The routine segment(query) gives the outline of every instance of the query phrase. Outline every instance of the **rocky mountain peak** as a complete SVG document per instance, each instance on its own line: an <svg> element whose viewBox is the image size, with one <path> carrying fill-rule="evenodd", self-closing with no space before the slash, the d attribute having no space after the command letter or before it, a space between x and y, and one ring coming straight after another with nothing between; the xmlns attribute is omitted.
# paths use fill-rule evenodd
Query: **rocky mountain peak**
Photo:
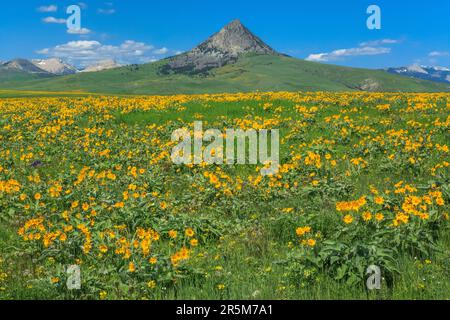
<svg viewBox="0 0 450 320"><path fill-rule="evenodd" d="M246 53L277 54L274 50L264 43L261 39L256 36L249 30L238 20L233 20L218 32L194 49L204 53L208 53L212 51L233 56L237 56Z"/></svg>
<svg viewBox="0 0 450 320"><path fill-rule="evenodd" d="M391 68L387 68L386 71L390 73L396 74L419 79L433 81L437 82L450 83L450 69L446 67L434 66L424 66L422 65L414 64L409 66L403 67Z"/></svg>
<svg viewBox="0 0 450 320"><path fill-rule="evenodd" d="M107 59L105 60L101 60L85 68L82 72L95 72L112 69L117 68L123 66L116 61L112 59Z"/></svg>
<svg viewBox="0 0 450 320"><path fill-rule="evenodd" d="M15 59L4 63L4 65L3 66L11 70L16 70L34 74L48 74L48 72L38 67L31 62L25 59Z"/></svg>
<svg viewBox="0 0 450 320"><path fill-rule="evenodd" d="M228 24L224 27L222 28L225 29L242 28L244 27L239 19L235 19L233 20Z"/></svg>
<svg viewBox="0 0 450 320"><path fill-rule="evenodd" d="M211 69L224 66L229 63L233 63L241 56L248 53L274 55L278 55L278 53L266 44L248 29L238 20L234 20L210 37L205 41L190 51L180 55L170 58L168 64L163 67L162 72L167 73L173 72L178 73L186 73L191 74L200 73L204 73Z"/></svg>
<svg viewBox="0 0 450 320"><path fill-rule="evenodd" d="M73 74L77 72L76 68L66 63L62 60L58 58L51 58L47 59L36 59L31 61L34 65L43 70L52 74L57 75L64 75Z"/></svg>

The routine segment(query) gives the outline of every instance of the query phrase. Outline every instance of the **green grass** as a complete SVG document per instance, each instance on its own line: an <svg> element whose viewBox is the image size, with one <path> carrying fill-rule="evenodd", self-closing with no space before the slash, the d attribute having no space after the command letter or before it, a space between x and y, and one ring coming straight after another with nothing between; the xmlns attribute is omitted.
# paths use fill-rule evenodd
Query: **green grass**
<svg viewBox="0 0 450 320"><path fill-rule="evenodd" d="M238 60L238 62L215 70L212 75L207 76L167 75L159 75L159 69L166 61L160 61L135 67L130 66L94 73L84 73L55 78L5 83L0 83L0 89L11 89L41 91L64 91L91 92L109 94L182 94L269 91L359 91L366 80L377 84L373 91L441 92L450 90L450 86L442 84L389 74L384 71L352 68L316 63L283 56L249 55Z"/></svg>
<svg viewBox="0 0 450 320"><path fill-rule="evenodd" d="M39 77L39 76L28 73L21 71L12 70L5 68L0 67L0 83L5 84L5 86L8 86L8 83L15 83L19 82L32 80L40 78Z"/></svg>
<svg viewBox="0 0 450 320"><path fill-rule="evenodd" d="M94 93L78 92L56 92L46 91L42 91L10 90L0 90L0 98L20 98L43 97L69 97L67 96L76 97L80 97L94 95L99 95Z"/></svg>
<svg viewBox="0 0 450 320"><path fill-rule="evenodd" d="M306 213L316 216L314 227L325 232L340 222L334 211L335 194L303 194L257 201L248 194L223 207L211 200L202 203L186 204L185 208L193 211L179 214L176 218L187 222L198 221L218 229L223 237L221 240L211 239L200 249L206 255L191 262L198 274L191 275L156 293L153 298L158 299L450 299L450 235L448 227L441 230L437 243L438 250L426 257L432 264L426 264L423 257L417 258L407 251L401 253L398 259L399 273L395 277L392 288L383 282L382 290L375 292L367 292L363 285L354 286L333 279L327 270L320 270L315 281L306 284L301 280L292 277L286 264L281 262L293 251L287 246L296 227L303 223ZM242 118L247 115L269 118L274 117L273 111L262 111L261 101L223 102L207 102L192 101L184 104L186 110L178 111L171 108L161 111L142 111L124 114L117 110L111 123L98 123L88 117L77 118L77 123L80 127L101 126L118 132L124 128L144 133L146 125L155 124L162 125L175 122L191 125L194 120L203 120L213 127L222 127L225 121ZM20 299L99 298L94 295L60 292L50 285L48 279L39 279L36 272L37 258L27 252L22 251L24 244L15 232L17 225L4 217L5 207L0 222L0 273L5 272L9 275L0 285L0 299ZM371 159L370 171L364 171L346 181L352 188L351 196L367 192L371 184L383 189L387 176L393 181L404 179L419 184L426 183L430 178L427 173L415 174L392 167L388 172L378 164L377 159ZM313 128L302 133L302 138L310 142L320 137L333 138L335 132L323 129L324 118L340 112L340 107L336 105L321 111ZM165 176L164 187L173 192L176 199L182 199L190 180L184 176L170 172ZM61 153L44 152L52 166L42 168L41 176L48 174L55 177L68 166L61 158ZM379 125L379 115L372 110L356 116L358 124ZM295 103L291 101L271 101L276 106L283 106L282 118L298 116L292 108ZM404 128L409 120L418 118L416 114L406 114L392 126L397 129ZM296 212L291 215L281 215L275 208L296 207ZM341 155L348 153L350 157L354 151L347 144L345 150L336 146L335 152ZM132 297L130 291L117 290L116 297L124 299ZM248 167L239 167L231 174L245 176L248 172ZM442 113L423 115L429 121ZM364 120L363 115L371 115L369 123ZM218 284L224 284L226 289L218 290ZM122 139L122 134L114 137L123 143ZM282 127L282 135L289 127ZM47 151L54 147L44 146ZM100 279L95 285L102 286ZM361 137L354 137L354 143ZM86 160L80 157L77 161Z"/></svg>

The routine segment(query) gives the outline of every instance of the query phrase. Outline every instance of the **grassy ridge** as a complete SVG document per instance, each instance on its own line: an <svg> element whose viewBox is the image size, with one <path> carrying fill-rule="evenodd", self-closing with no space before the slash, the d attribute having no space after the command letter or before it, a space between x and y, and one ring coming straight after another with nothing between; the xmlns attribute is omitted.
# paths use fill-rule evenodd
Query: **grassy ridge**
<svg viewBox="0 0 450 320"><path fill-rule="evenodd" d="M15 70L11 70L6 68L0 67L0 83L2 83L2 86L13 86L16 84L21 82L33 80L40 79L41 77L37 75Z"/></svg>
<svg viewBox="0 0 450 320"><path fill-rule="evenodd" d="M352 68L316 63L283 56L249 55L242 58L236 63L215 70L212 75L193 77L179 74L165 75L159 74L159 68L167 62L163 61L137 66L130 66L94 73L84 73L54 78L1 84L0 88L41 91L79 91L112 94L186 94L236 92L271 91L357 91L361 90L387 92L396 91L419 92L441 92L450 90L450 86L442 84L394 75L380 70L373 70Z"/></svg>

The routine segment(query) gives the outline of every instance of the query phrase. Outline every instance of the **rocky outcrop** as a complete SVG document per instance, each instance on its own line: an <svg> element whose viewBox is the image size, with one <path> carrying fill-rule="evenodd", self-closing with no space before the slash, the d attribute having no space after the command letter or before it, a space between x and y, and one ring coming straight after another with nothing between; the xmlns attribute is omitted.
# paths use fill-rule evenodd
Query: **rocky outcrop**
<svg viewBox="0 0 450 320"><path fill-rule="evenodd" d="M46 75L50 74L50 73L38 67L31 62L25 59L15 59L10 61L3 64L3 67L7 69L12 70L20 71L32 74L37 74Z"/></svg>
<svg viewBox="0 0 450 320"><path fill-rule="evenodd" d="M52 74L57 75L64 75L73 74L77 72L78 70L74 67L73 66L66 63L60 59L58 58L49 58L51 59L32 60L32 63L39 68Z"/></svg>
<svg viewBox="0 0 450 320"><path fill-rule="evenodd" d="M445 67L431 66L423 66L415 64L407 67L391 68L386 69L387 72L391 73L419 79L439 82L450 83L450 69Z"/></svg>
<svg viewBox="0 0 450 320"><path fill-rule="evenodd" d="M97 63L96 63L85 68L82 72L97 72L101 71L106 70L117 68L123 66L114 60L110 59L107 60L98 61Z"/></svg>
<svg viewBox="0 0 450 320"><path fill-rule="evenodd" d="M190 51L168 59L168 63L164 65L161 71L163 73L185 73L189 74L204 73L211 69L221 67L229 63L235 62L241 55L249 53L272 55L278 55L278 53L266 44L259 38L252 33L238 20L234 20L204 42Z"/></svg>

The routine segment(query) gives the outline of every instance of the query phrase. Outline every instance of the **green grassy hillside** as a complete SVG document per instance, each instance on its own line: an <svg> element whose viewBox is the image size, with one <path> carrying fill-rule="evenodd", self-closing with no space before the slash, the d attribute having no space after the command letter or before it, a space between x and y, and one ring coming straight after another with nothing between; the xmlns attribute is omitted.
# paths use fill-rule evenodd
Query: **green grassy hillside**
<svg viewBox="0 0 450 320"><path fill-rule="evenodd" d="M5 68L0 67L0 80L1 86L6 85L10 82L12 86L13 85L18 82L28 81L41 78L39 75L29 73L17 70L13 70Z"/></svg>
<svg viewBox="0 0 450 320"><path fill-rule="evenodd" d="M357 69L311 62L283 56L255 55L242 57L237 63L216 69L210 76L189 76L180 74L162 75L158 71L168 60L137 66L130 66L94 73L82 73L68 76L28 81L19 81L0 84L0 89L12 89L46 91L81 91L111 94L160 94L237 92L260 91L351 91L355 90L376 91L415 91L419 92L450 91L450 85L442 84L398 76L379 70Z"/></svg>

